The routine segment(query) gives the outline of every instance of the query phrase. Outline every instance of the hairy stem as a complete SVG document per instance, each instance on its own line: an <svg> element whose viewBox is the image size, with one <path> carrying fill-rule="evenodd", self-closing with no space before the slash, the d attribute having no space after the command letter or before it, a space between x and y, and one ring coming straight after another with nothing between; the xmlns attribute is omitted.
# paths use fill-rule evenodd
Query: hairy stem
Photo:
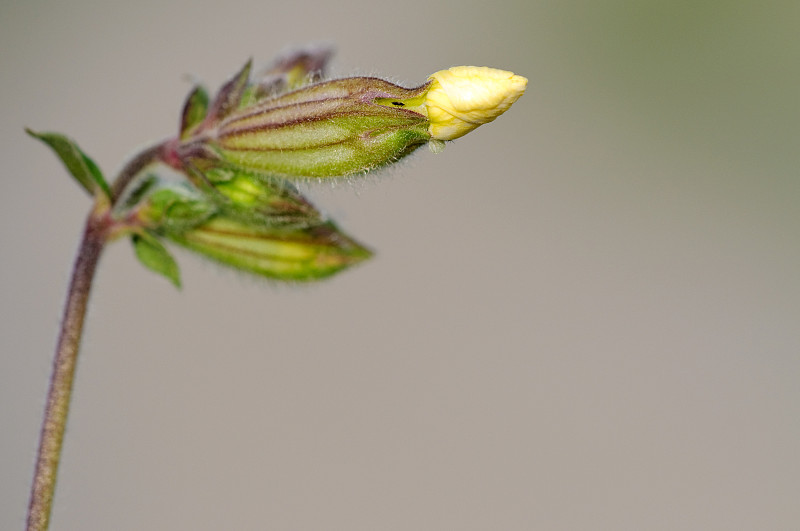
<svg viewBox="0 0 800 531"><path fill-rule="evenodd" d="M74 266L55 355L40 438L36 467L29 508L27 527L28 531L42 531L48 528L65 427L67 419L74 376L85 314L95 271L105 242L105 223L93 213L87 221Z"/></svg>
<svg viewBox="0 0 800 531"><path fill-rule="evenodd" d="M64 435L68 414L84 320L94 275L103 249L115 221L108 216L109 208L108 199L100 197L87 220L74 265L54 360L40 437L34 478L28 512L27 531L44 531L48 529ZM166 152L166 142L147 148L127 163L113 184L111 202L117 201L129 183L144 169L151 164L163 160Z"/></svg>
<svg viewBox="0 0 800 531"><path fill-rule="evenodd" d="M145 149L128 162L111 186L112 202L116 202L133 179L140 174L140 172L148 166L156 162L167 160L167 153L170 143L168 142L163 142Z"/></svg>

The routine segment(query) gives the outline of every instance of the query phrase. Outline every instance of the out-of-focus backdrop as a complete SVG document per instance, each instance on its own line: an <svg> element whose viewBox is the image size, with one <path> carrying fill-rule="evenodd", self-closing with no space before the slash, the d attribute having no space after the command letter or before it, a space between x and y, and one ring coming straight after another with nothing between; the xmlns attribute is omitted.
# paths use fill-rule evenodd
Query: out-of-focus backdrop
<svg viewBox="0 0 800 531"><path fill-rule="evenodd" d="M0 529L22 529L46 386L68 275L89 201L46 147L24 135L23 126L68 133L111 175L136 148L175 133L183 97L197 78L216 88L250 56L263 65L287 46L322 40L338 46L334 74L380 74L414 86L436 70L463 63L510 69L531 79L527 93L507 114L434 155L423 149L399 168L355 183L306 186L316 203L377 252L376 258L325 283L302 287L272 285L177 252L185 283L181 292L139 266L125 240L107 249L95 284L57 492L53 530L225 529L458 530L661 530L796 529L800 518L800 122L800 3L736 1L596 1L212 2L32 1L0 4L0 191Z"/></svg>

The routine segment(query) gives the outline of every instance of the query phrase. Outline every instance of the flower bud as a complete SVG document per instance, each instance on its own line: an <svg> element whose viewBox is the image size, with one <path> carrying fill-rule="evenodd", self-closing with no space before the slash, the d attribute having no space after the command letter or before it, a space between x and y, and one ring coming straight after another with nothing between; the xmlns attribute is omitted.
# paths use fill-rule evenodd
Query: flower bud
<svg viewBox="0 0 800 531"><path fill-rule="evenodd" d="M190 230L169 234L169 238L176 243L212 259L240 270L279 280L309 281L324 278L365 260L371 256L371 252L343 233L330 221L302 228L282 228L263 226L219 215Z"/></svg>
<svg viewBox="0 0 800 531"><path fill-rule="evenodd" d="M434 140L452 140L462 136L481 125L492 121L507 110L524 92L527 85L527 79L507 71L484 67L460 66L437 72L430 76L431 83L426 95L424 103L430 123L429 132Z"/></svg>
<svg viewBox="0 0 800 531"><path fill-rule="evenodd" d="M159 240L165 238L208 258L243 271L278 280L309 281L327 277L369 258L371 252L339 229L334 223L326 218L290 184L267 179L257 179L248 174L215 171L208 174L219 196L205 194L187 182L172 182L154 175L149 178L135 204L128 207L128 217L139 230L135 235L134 244L139 260L149 268L166 276L179 285L177 266Z"/></svg>
<svg viewBox="0 0 800 531"><path fill-rule="evenodd" d="M427 83L415 88L407 88L373 77L354 77L304 85L288 93L283 91L323 68L329 56L328 50L292 54L268 71L266 79L254 84L249 81L250 62L225 84L211 104L198 89L187 99L181 136L174 144L169 160L175 168L199 175L218 168L261 176L289 178L347 176L366 172L397 161L427 142L435 153L441 150L444 141L457 138L504 113L524 92L528 80L510 72L484 67L455 67L432 74ZM207 115L199 118L207 107Z"/></svg>

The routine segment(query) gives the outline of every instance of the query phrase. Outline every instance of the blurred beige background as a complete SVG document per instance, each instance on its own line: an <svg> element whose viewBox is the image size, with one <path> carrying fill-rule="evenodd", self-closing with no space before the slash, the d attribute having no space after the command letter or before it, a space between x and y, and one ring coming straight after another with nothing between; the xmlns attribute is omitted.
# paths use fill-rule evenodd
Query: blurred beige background
<svg viewBox="0 0 800 531"><path fill-rule="evenodd" d="M138 266L126 241L108 248L95 285L56 499L53 530L235 529L360 530L662 530L797 529L800 524L800 124L799 2L680 1L310 2L33 1L0 3L0 142L3 164L0 201L0 529L22 529L46 384L71 261L89 202L47 149L23 134L23 126L69 133L111 175L137 147L174 133L183 97L195 77L215 88L251 56L262 65L287 45L326 40L338 46L335 74L369 73L416 85L437 69L462 64L491 65L530 77L528 93L504 116L434 155L423 149L400 168L353 185L312 186L309 193L350 233L378 251L375 259L326 283L294 289L254 280L178 252L185 284L182 293Z"/></svg>

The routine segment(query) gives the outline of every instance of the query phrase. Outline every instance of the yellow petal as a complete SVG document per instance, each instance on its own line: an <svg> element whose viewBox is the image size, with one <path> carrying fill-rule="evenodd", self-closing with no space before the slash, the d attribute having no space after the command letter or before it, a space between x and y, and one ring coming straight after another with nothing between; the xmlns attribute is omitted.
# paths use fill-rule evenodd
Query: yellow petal
<svg viewBox="0 0 800 531"><path fill-rule="evenodd" d="M460 137L481 125L492 121L507 110L525 91L528 80L511 72L487 67L461 66L437 72L429 77L432 82L425 98L425 105L430 123L429 131L434 139L443 140L450 140Z"/></svg>

